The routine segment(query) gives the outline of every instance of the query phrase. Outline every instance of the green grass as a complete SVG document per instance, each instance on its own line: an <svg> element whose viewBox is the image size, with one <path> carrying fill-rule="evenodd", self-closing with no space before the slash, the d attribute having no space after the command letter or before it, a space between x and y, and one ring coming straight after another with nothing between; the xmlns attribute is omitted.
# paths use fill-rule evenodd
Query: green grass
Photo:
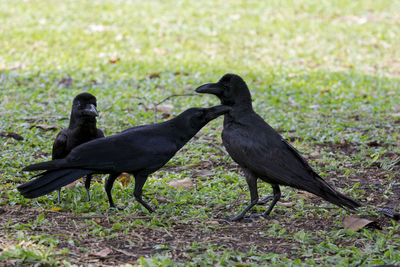
<svg viewBox="0 0 400 267"><path fill-rule="evenodd" d="M349 213L319 200L303 198L299 191L284 187L282 201L292 206L276 206L277 219L257 221L247 228L246 223L222 224L216 220L240 211L249 200L246 183L236 165L211 142L221 146L222 118L211 122L162 169L151 176L145 186L145 198L164 215L149 215L133 199L133 182L125 188L116 182L113 192L117 205L127 207L121 212L109 212L101 177L91 186L92 202L84 203L85 193L82 187L63 190L62 212L49 212L56 205L54 193L35 200L28 200L19 195L15 186L30 179L31 174L21 172L22 166L50 159L52 141L59 130L46 131L32 126L39 123L66 128L73 97L84 90L97 95L100 115L98 124L109 136L131 126L155 122L153 111L145 109L173 94L187 94L203 83L215 81L227 72L237 73L245 79L251 89L254 109L272 126L277 129L303 153L322 176L341 191L362 201L366 207L359 214L377 218L376 207L399 207L398 168L393 162L393 156L399 154L400 82L400 38L399 17L400 2L392 1L74 1L0 1L0 130L20 133L24 142L1 137L0 184L0 223L0 261L15 265L45 262L52 264L89 264L97 258L90 255L111 244L114 248L132 252L139 242L150 248L131 257L115 250L103 264L140 264L146 266L186 264L191 265L316 265L361 266L400 262L400 244L399 225L381 217L382 230L365 229L355 232L343 229L341 222ZM191 106L211 106L219 103L214 96L173 97L164 103L173 105L172 117ZM175 189L168 186L168 181L192 177L195 190ZM245 240L243 229L254 227L255 240ZM259 183L259 191L262 196L272 192L269 185ZM196 176L196 168L212 171L210 176ZM241 238L237 241L222 238L236 231ZM164 238L170 233L173 241L157 242L157 237ZM65 77L72 77L72 85L59 83ZM207 242L205 238L218 237L222 239ZM161 122L162 116L158 112L156 120ZM200 167L186 168L198 162ZM87 239L98 246L88 246ZM171 202L158 201L161 196Z"/></svg>

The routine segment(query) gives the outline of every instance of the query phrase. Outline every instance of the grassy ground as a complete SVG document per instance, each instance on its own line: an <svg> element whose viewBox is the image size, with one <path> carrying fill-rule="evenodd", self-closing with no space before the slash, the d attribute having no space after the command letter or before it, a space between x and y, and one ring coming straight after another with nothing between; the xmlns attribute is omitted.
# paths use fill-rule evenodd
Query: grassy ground
<svg viewBox="0 0 400 267"><path fill-rule="evenodd" d="M154 1L44 1L0 1L0 130L18 133L25 138L22 142L1 136L0 187L0 261L8 266L37 263L110 265L141 264L146 266L183 264L188 265L317 265L362 266L400 262L400 245L399 224L376 213L377 208L399 208L400 190L397 160L399 156L400 86L400 1ZM152 106L172 94L192 93L199 84L215 81L226 72L241 74L251 88L255 110L302 152L325 179L341 191L361 201L365 206L358 214L379 222L383 229L364 228L355 232L343 228L342 221L350 213L303 192L283 187L283 196L274 211L278 216L272 220L256 220L250 223L224 221L225 217L241 210L249 201L247 186L237 165L225 154L220 139L222 118L211 122L161 170L153 174L145 185L145 197L162 215L149 214L133 200L133 182L126 186L116 182L113 193L118 206L126 208L122 211L109 211L101 175L91 187L92 201L87 204L82 186L63 190L63 202L58 206L54 193L31 201L21 197L15 188L30 178L31 174L19 171L25 165L50 159L52 141L59 130L67 125L72 98L84 90L98 96L99 126L109 135L135 125L154 122ZM192 106L210 106L219 103L214 96L173 97L162 104L172 105L171 117ZM189 177L194 184L194 189L173 189L167 183ZM270 186L260 182L259 191L263 196L271 192ZM161 121L163 116L160 111L154 119ZM254 211L262 212L265 208L259 205Z"/></svg>

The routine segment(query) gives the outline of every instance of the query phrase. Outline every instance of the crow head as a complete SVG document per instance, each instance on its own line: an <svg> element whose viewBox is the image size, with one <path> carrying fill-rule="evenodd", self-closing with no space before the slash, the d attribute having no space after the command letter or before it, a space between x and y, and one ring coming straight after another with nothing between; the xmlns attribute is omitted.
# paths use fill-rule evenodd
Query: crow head
<svg viewBox="0 0 400 267"><path fill-rule="evenodd" d="M197 88L195 92L202 93L206 93L215 95L220 99L222 104L230 106L238 105L251 104L251 95L248 88L246 84L240 76L233 74L226 74L216 83L211 83L205 84Z"/></svg>
<svg viewBox="0 0 400 267"><path fill-rule="evenodd" d="M99 115L98 114L97 109L96 110L97 104L96 97L92 95L89 93L85 92L78 95L74 98L72 108L72 113L71 115L77 118L94 118Z"/></svg>
<svg viewBox="0 0 400 267"><path fill-rule="evenodd" d="M218 105L220 106L216 106L208 108L191 108L183 112L179 115L176 118L179 123L181 128L187 132L196 133L204 126L209 122L219 116L229 112L231 109L231 107L223 105Z"/></svg>

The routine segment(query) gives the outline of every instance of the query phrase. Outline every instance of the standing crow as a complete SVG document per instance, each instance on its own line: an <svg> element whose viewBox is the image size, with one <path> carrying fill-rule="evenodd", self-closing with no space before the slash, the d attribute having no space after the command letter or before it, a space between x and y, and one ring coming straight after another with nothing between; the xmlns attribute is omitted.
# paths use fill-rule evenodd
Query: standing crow
<svg viewBox="0 0 400 267"><path fill-rule="evenodd" d="M190 108L171 120L160 123L134 127L115 135L90 141L75 148L63 159L35 164L25 167L22 171L47 170L36 179L19 186L18 189L23 196L29 198L36 198L68 184L85 175L96 173L106 173L110 174L105 184L105 188L111 208L116 208L110 192L116 178L123 172L132 173L135 178L134 198L149 211L153 212L152 208L142 200L142 189L149 175L164 166L175 154L185 144L204 126L210 121L231 110L228 106L221 105L209 108Z"/></svg>
<svg viewBox="0 0 400 267"><path fill-rule="evenodd" d="M72 149L81 144L97 138L104 137L104 133L99 129L96 128L96 116L99 116L96 109L97 105L96 97L86 92L78 95L74 98L71 113L69 127L60 131L56 137L53 145L52 156L52 160L65 158L70 153ZM90 201L90 196L89 189L92 176L90 173L86 178L85 185L87 196L87 200ZM61 189L57 189L58 197L58 202L60 202L60 193Z"/></svg>
<svg viewBox="0 0 400 267"><path fill-rule="evenodd" d="M258 115L254 111L252 107L251 95L247 86L240 76L232 74L226 74L216 83L208 83L197 88L195 92L213 94L220 98L222 104L232 107L232 110L224 115L224 127L222 133L223 144L233 160L241 166L244 172L251 196L251 203L237 216L232 217L232 220L239 220L243 218L247 211L253 207L258 202L257 179L259 178L271 185L273 190L272 202L268 209L264 212L263 216L267 217L281 196L279 185L285 185L310 192L340 207L354 209L360 206L356 201L336 191L320 177L294 147L290 144Z"/></svg>

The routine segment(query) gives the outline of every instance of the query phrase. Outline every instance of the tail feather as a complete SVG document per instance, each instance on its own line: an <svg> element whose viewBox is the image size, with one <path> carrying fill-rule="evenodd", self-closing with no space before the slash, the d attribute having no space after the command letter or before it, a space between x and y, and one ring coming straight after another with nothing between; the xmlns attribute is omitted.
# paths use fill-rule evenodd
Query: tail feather
<svg viewBox="0 0 400 267"><path fill-rule="evenodd" d="M35 198L49 193L64 186L69 184L83 176L95 173L91 170L77 169L62 169L60 170L52 170L41 173L39 177L33 180L19 186L17 188L22 195L27 198Z"/></svg>
<svg viewBox="0 0 400 267"><path fill-rule="evenodd" d="M28 171L45 170L52 170L61 168L60 163L63 162L63 159L59 159L57 160L53 160L51 161L38 163L27 166L21 170L24 171Z"/></svg>
<svg viewBox="0 0 400 267"><path fill-rule="evenodd" d="M339 192L334 189L327 183L321 178L319 180L318 178L319 184L318 189L320 189L316 192L309 191L319 196L329 202L343 208L347 208L353 210L357 209L358 208L362 205L353 199Z"/></svg>

